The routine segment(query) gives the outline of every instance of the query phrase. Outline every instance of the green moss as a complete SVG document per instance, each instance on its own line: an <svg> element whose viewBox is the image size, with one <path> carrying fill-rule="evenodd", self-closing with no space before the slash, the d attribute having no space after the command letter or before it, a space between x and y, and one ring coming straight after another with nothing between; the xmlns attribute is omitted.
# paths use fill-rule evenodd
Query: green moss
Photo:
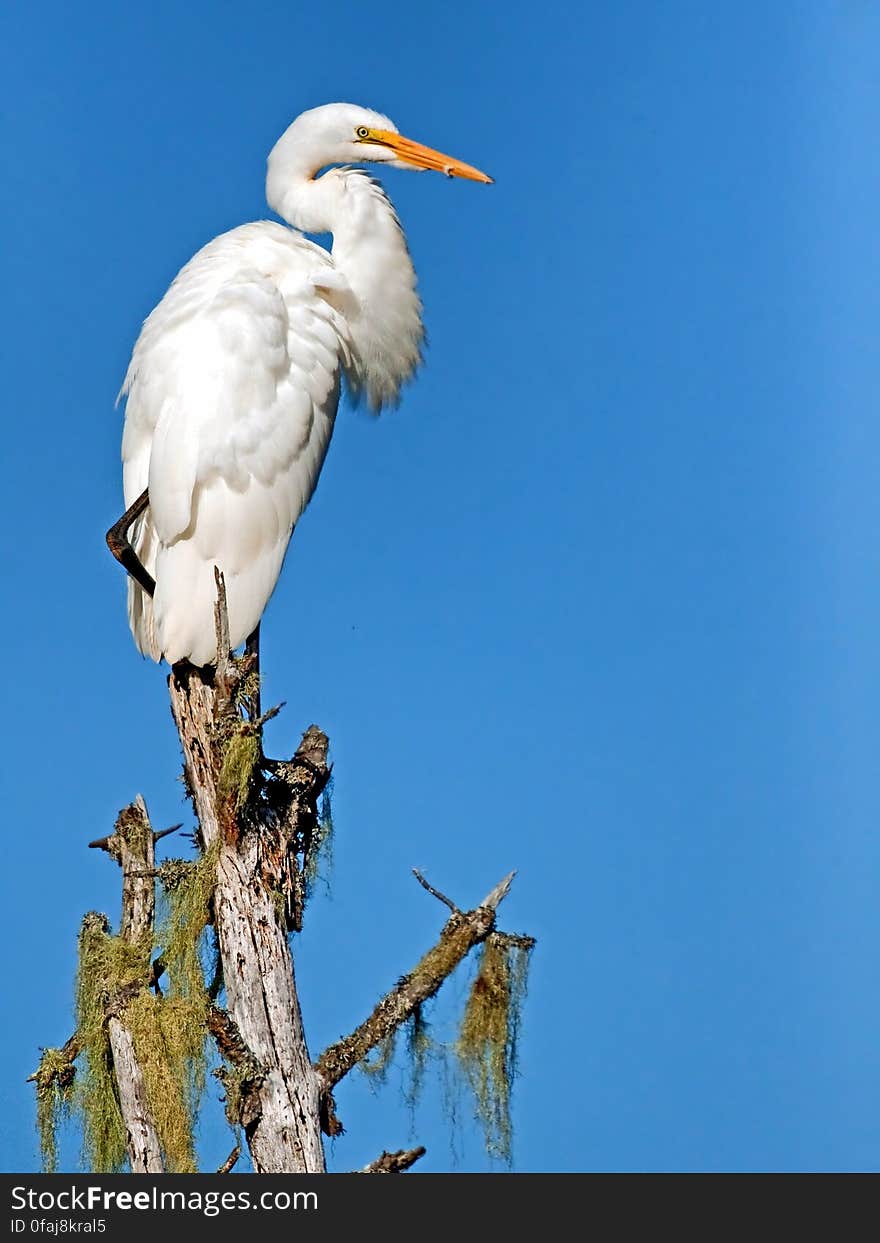
<svg viewBox="0 0 880 1243"><path fill-rule="evenodd" d="M196 1169L193 1138L198 1107L205 1082L207 1054L206 1012L208 1004L200 952L204 930L209 921L216 878L217 848L194 861L169 860L158 870L167 897L167 914L157 936L168 981L167 995L154 995L147 986L153 949L151 944L133 945L110 933L107 917L92 913L84 919L80 936L77 984L77 1027L84 1063L74 1102L83 1124L85 1164L96 1173L121 1170L126 1160L126 1133L119 1105L106 1022L108 1002L119 999L119 1016L131 1034L134 1051L143 1076L145 1092L169 1172L192 1172ZM47 1090L41 1098L38 1082L38 1112L46 1164L55 1161L54 1130L57 1108Z"/></svg>
<svg viewBox="0 0 880 1243"><path fill-rule="evenodd" d="M168 983L168 994L162 998L144 992L128 1010L136 1050L145 1078L145 1084L169 1170L176 1173L195 1170L193 1138L198 1108L204 1090L208 1053L206 1016L209 1003L202 954L205 930L211 920L213 895L216 887L219 843L193 861L168 860L158 869L166 900L166 913L157 935Z"/></svg>
<svg viewBox="0 0 880 1243"><path fill-rule="evenodd" d="M201 954L203 934L211 919L211 906L216 885L219 844L215 845L194 861L175 859L164 862L158 871L165 893L167 912L157 935L172 995L193 1000L205 996L205 982Z"/></svg>
<svg viewBox="0 0 880 1243"><path fill-rule="evenodd" d="M435 993L439 987L438 980L442 983L462 960L470 947L471 933L467 918L459 912L454 912L448 921L440 940L424 954L411 973L406 977L418 990L422 989L424 983L433 983Z"/></svg>
<svg viewBox="0 0 880 1243"><path fill-rule="evenodd" d="M136 802L120 811L115 824L115 832L126 841L134 854L138 857L146 857L148 844L152 838L152 827Z"/></svg>
<svg viewBox="0 0 880 1243"><path fill-rule="evenodd" d="M204 1086L206 1049L205 1042L204 1009L190 1000L173 996L159 997L144 989L126 1005L125 1020L131 1032L135 1054L143 1075L145 1091L163 1152L167 1171L171 1173L195 1173L194 1133L197 1109Z"/></svg>
<svg viewBox="0 0 880 1243"><path fill-rule="evenodd" d="M522 1002L524 998L530 944L518 938L492 933L485 942L478 971L474 979L463 1017L456 1049L460 1065L475 1097L477 1117L483 1127L487 1150L491 1155L511 1162L512 1127L510 1109L512 1084L517 1072L517 1036Z"/></svg>
<svg viewBox="0 0 880 1243"><path fill-rule="evenodd" d="M84 1061L84 1073L78 1076L75 1104L83 1125L84 1160L88 1168L95 1172L113 1172L122 1168L126 1154L126 1135L115 1084L105 1014L108 1002L120 989L146 979L149 968L150 945L133 945L110 933L107 917L91 911L85 917L80 930L76 996L77 1029Z"/></svg>
<svg viewBox="0 0 880 1243"><path fill-rule="evenodd" d="M418 1005L407 1025L407 1052L410 1076L405 1095L409 1108L413 1113L420 1098L425 1078L429 1058L435 1049L427 1021L424 1016L423 1007Z"/></svg>
<svg viewBox="0 0 880 1243"><path fill-rule="evenodd" d="M51 1047L44 1049L35 1075L37 1104L37 1126L40 1144L43 1173L54 1173L57 1169L57 1129L63 1118L68 1114L72 1102L76 1067L63 1050Z"/></svg>
<svg viewBox="0 0 880 1243"><path fill-rule="evenodd" d="M165 894L170 894L185 882L191 870L197 861L173 857L164 860L157 870L157 874Z"/></svg>
<svg viewBox="0 0 880 1243"><path fill-rule="evenodd" d="M394 1058L397 1030L393 1029L371 1052L372 1056L368 1054L360 1062L361 1069L377 1084L384 1084Z"/></svg>
<svg viewBox="0 0 880 1243"><path fill-rule="evenodd" d="M227 1121L237 1136L240 1123L240 1115L243 1075L228 1063L224 1063L220 1068L216 1069L213 1073L223 1087L225 1100L224 1107Z"/></svg>
<svg viewBox="0 0 880 1243"><path fill-rule="evenodd" d="M252 670L241 678L235 692L235 705L243 710L251 720L255 720L257 716L255 706L258 699L261 683L260 675L256 670ZM240 667L240 659L235 662Z"/></svg>
<svg viewBox="0 0 880 1243"><path fill-rule="evenodd" d="M218 781L218 791L221 796L232 798L236 811L240 811L246 804L251 788L254 774L260 759L260 740L253 728L242 722L238 722L224 745L222 765Z"/></svg>
<svg viewBox="0 0 880 1243"><path fill-rule="evenodd" d="M306 897L310 897L315 886L322 872L325 883L333 865L334 824L332 810L332 777L322 795L320 810L309 848L304 858Z"/></svg>
<svg viewBox="0 0 880 1243"><path fill-rule="evenodd" d="M276 919L279 925L283 930L286 926L288 905L286 896L283 890L279 888L272 888L269 892L271 897Z"/></svg>

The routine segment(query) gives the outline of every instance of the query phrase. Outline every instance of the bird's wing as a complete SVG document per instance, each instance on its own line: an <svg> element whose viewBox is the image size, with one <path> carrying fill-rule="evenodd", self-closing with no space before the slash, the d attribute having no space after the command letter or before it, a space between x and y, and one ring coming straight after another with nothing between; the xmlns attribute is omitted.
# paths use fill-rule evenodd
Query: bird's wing
<svg viewBox="0 0 880 1243"><path fill-rule="evenodd" d="M316 288L318 278L290 266L276 274L241 265L237 251L218 276L219 263L189 264L147 322L135 350L129 375L123 456L127 505L148 485L150 504L146 522L138 533L157 585L151 610L139 588L132 588L131 621L142 650L174 660L186 657L199 664L214 660L213 567L218 564L226 576L232 642L240 643L257 624L276 582L291 531L313 493L330 438L338 400L340 363L345 347L340 315Z"/></svg>

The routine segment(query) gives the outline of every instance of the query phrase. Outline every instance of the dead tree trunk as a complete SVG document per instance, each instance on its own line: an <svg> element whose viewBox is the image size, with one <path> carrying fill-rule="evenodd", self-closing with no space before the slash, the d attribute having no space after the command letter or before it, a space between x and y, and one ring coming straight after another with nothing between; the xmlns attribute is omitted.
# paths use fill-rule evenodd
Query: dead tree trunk
<svg viewBox="0 0 880 1243"><path fill-rule="evenodd" d="M377 1046L385 1048L404 1023L418 1022L422 1007L475 946L485 949L465 1015L458 1052L477 1095L477 1112L490 1128L509 1136L509 1089L515 1073L515 1007L522 992L524 964L533 940L496 931L497 908L509 890L513 873L504 878L474 910L463 911L416 873L421 884L451 912L437 942L376 1006L366 1021L311 1062L306 1041L288 936L301 929L309 879L321 833L317 804L330 778L327 735L312 725L289 761L274 761L262 754L262 726L278 709L259 716L259 685L250 657L230 657L223 580L217 573L218 668L173 667L169 682L172 712L180 736L187 787L198 820L199 861L172 860L156 870L153 834L142 799L120 814L114 834L94 843L120 862L123 876L123 906L119 938L110 938L107 917L88 915L84 924L122 956L127 974L108 981L97 1021L106 1031L129 1168L140 1173L193 1168L192 1116L183 1138L159 1100L163 1081L177 1092L176 1121L186 1116L186 1081L200 1043L175 1044L165 1024L196 1018L199 1033L212 1036L225 1065L217 1075L226 1088L227 1117L245 1133L255 1173L324 1172L323 1135L342 1134L333 1096L334 1087ZM78 1029L61 1049L47 1049L35 1074L45 1162L52 1168L56 1150L52 1123L60 1104L69 1103L79 1054L95 1046L94 1016L87 1032ZM189 910L187 951L169 924L158 934L154 928L156 876L173 898L176 885L192 885L199 899ZM395 1173L408 1169L425 1151L420 1147L383 1154L360 1172ZM220 968L208 986L198 955L199 937L206 924L214 926ZM148 1076L138 1062L138 1035L173 1060L172 1080L160 1078L154 1056L147 1058ZM181 992L175 978L186 953L196 981ZM135 1039L126 1020L127 1006L141 1003ZM238 1143L217 1173L229 1172L239 1157ZM168 971L171 991L165 997L158 981ZM123 1157L107 1157L109 1169Z"/></svg>
<svg viewBox="0 0 880 1243"><path fill-rule="evenodd" d="M149 1105L142 1071L137 1058L131 1033L121 1018L111 1017L108 1021L108 1032L121 1110L127 1133L126 1148L132 1173L164 1173L164 1166L160 1143Z"/></svg>
<svg viewBox="0 0 880 1243"><path fill-rule="evenodd" d="M159 1138L131 1031L125 1019L125 1003L150 981L146 971L141 981L126 985L114 994L107 983L108 998L106 1015L108 1035L121 1114L126 1132L126 1147L132 1173L163 1173L165 1167ZM144 963L149 964L155 913L155 863L154 836L143 799L138 795L134 804L120 812L113 835L89 844L107 852L118 862L122 872L123 884L120 939L132 948L145 947Z"/></svg>
<svg viewBox="0 0 880 1243"><path fill-rule="evenodd" d="M289 765L276 765L274 799L261 798L261 724L244 720L234 708L246 674L235 662L222 662L220 670L176 669L169 679L172 709L184 752L184 771L198 817L203 849L218 852L213 906L228 1013L259 1072L242 1098L240 1114L256 1172L324 1172L325 1166L319 1119L319 1080L308 1055L287 934L285 892L291 888L291 870L301 871L295 855L311 831L317 800L329 776L326 737L313 726Z"/></svg>

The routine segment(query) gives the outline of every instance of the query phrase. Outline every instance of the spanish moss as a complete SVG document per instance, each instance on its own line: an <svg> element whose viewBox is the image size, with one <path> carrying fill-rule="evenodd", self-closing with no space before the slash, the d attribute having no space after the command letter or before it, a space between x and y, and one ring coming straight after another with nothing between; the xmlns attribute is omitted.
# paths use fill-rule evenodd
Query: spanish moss
<svg viewBox="0 0 880 1243"><path fill-rule="evenodd" d="M474 1094L477 1118L482 1125L488 1154L510 1164L512 1157L512 1125L510 1107L512 1085L517 1073L517 1042L521 1008L525 996L527 969L531 944L524 939L493 932L485 942L478 971L473 982L463 1017L456 1049L461 1067Z"/></svg>

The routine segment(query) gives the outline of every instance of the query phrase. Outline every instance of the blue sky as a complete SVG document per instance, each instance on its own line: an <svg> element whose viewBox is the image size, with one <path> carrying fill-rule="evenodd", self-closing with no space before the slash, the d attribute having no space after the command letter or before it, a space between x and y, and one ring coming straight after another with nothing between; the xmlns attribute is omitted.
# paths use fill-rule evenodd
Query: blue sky
<svg viewBox="0 0 880 1243"><path fill-rule="evenodd" d="M38 1163L28 1075L41 1045L69 1035L75 935L85 909L118 910L118 877L105 857L85 848L139 790L160 827L186 816L163 672L136 655L124 619L122 580L102 541L120 507L118 390L138 327L183 262L215 233L264 215L264 156L285 126L303 108L344 98L386 111L404 132L489 170L492 189L390 171L383 178L401 214L420 276L430 341L425 368L398 411L379 420L343 411L316 498L300 527L263 628L266 697L289 705L271 730L271 750L289 752L312 719L330 732L335 760L336 859L330 896L316 898L295 954L312 1053L349 1029L437 935L443 912L410 878L413 865L466 906L512 867L520 869L502 923L537 936L515 1102L517 1170L867 1170L880 1164L880 932L877 757L880 734L877 241L880 6L867 0L695 3L361 5L65 5L51 2L11 13L0 57L7 153L1 186L4 296L6 712L3 719L7 1021L0 1036L0 1168L27 1171ZM412 1121L395 1071L382 1090L353 1075L337 1096L348 1134L330 1152L333 1169L351 1169L412 1139L429 1147L424 1169L490 1169L464 1101L456 1130L436 1084ZM213 1169L230 1147L214 1103L202 1131L205 1166ZM435 1007L436 1032L451 1035L466 976ZM67 1136L63 1160L76 1164L76 1136Z"/></svg>

